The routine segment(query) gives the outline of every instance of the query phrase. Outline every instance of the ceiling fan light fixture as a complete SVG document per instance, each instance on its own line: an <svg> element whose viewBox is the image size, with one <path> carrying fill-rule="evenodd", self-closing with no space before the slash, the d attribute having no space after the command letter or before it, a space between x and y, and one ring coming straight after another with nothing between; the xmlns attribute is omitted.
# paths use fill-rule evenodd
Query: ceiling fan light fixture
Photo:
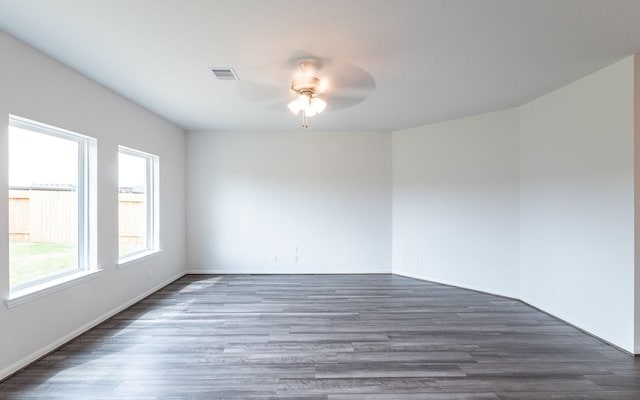
<svg viewBox="0 0 640 400"><path fill-rule="evenodd" d="M288 107L293 113L297 115L300 111L305 111L309 108L310 100L308 96L304 94L302 94L294 100L289 103Z"/></svg>
<svg viewBox="0 0 640 400"><path fill-rule="evenodd" d="M326 83L313 75L314 71L314 64L308 61L304 61L299 64L300 71L291 82L291 91L300 95L288 104L288 107L295 115L302 111L303 121L302 126L306 128L309 127L305 118L314 116L324 111L327 105L325 101L317 97L327 89Z"/></svg>
<svg viewBox="0 0 640 400"><path fill-rule="evenodd" d="M327 103L326 102L319 98L315 97L316 98L312 98L310 104L310 108L315 110L316 111L314 112L319 114L323 112L327 105Z"/></svg>
<svg viewBox="0 0 640 400"><path fill-rule="evenodd" d="M304 92L298 97L294 100L289 103L288 107L293 113L297 115L301 110L306 117L311 117L323 112L327 105L325 101L319 98L315 97L309 92Z"/></svg>

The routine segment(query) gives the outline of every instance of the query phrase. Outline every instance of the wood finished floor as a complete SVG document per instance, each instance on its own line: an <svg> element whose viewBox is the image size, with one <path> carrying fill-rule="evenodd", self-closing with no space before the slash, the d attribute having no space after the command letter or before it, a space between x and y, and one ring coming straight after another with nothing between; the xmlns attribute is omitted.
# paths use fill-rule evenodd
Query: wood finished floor
<svg viewBox="0 0 640 400"><path fill-rule="evenodd" d="M640 399L640 361L520 302L392 275L356 275L186 276L88 332L0 384L0 399L230 399L367 400L390 399L530 400L555 399Z"/></svg>

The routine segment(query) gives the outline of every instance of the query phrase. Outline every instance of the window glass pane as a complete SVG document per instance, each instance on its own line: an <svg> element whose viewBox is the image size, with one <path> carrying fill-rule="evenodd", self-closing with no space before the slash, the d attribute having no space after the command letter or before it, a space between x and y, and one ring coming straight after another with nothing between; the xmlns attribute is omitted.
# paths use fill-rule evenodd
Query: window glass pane
<svg viewBox="0 0 640 400"><path fill-rule="evenodd" d="M148 215L147 192L148 161L145 157L119 152L119 159L118 175L119 183L119 257L148 249Z"/></svg>
<svg viewBox="0 0 640 400"><path fill-rule="evenodd" d="M75 141L14 126L9 126L9 200L10 286L14 287L62 273L76 271L79 267L78 224L79 153L81 145Z"/></svg>

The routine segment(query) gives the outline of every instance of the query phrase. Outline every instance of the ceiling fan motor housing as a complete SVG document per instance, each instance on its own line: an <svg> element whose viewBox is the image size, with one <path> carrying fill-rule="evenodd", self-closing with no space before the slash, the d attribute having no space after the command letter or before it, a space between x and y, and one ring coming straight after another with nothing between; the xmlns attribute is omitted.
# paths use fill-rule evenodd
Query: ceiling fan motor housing
<svg viewBox="0 0 640 400"><path fill-rule="evenodd" d="M310 76L305 76L293 79L291 83L291 90L297 93L310 95L312 97L318 94L321 83L320 79L316 77Z"/></svg>

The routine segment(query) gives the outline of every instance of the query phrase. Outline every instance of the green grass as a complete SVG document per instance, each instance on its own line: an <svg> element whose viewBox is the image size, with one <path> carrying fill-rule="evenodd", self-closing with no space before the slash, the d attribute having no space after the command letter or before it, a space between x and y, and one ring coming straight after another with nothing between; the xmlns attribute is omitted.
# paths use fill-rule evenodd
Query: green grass
<svg viewBox="0 0 640 400"><path fill-rule="evenodd" d="M71 270L77 269L77 251L75 246L70 244L48 243L10 242L9 254L10 258L10 283L11 287L22 284L51 275Z"/></svg>

